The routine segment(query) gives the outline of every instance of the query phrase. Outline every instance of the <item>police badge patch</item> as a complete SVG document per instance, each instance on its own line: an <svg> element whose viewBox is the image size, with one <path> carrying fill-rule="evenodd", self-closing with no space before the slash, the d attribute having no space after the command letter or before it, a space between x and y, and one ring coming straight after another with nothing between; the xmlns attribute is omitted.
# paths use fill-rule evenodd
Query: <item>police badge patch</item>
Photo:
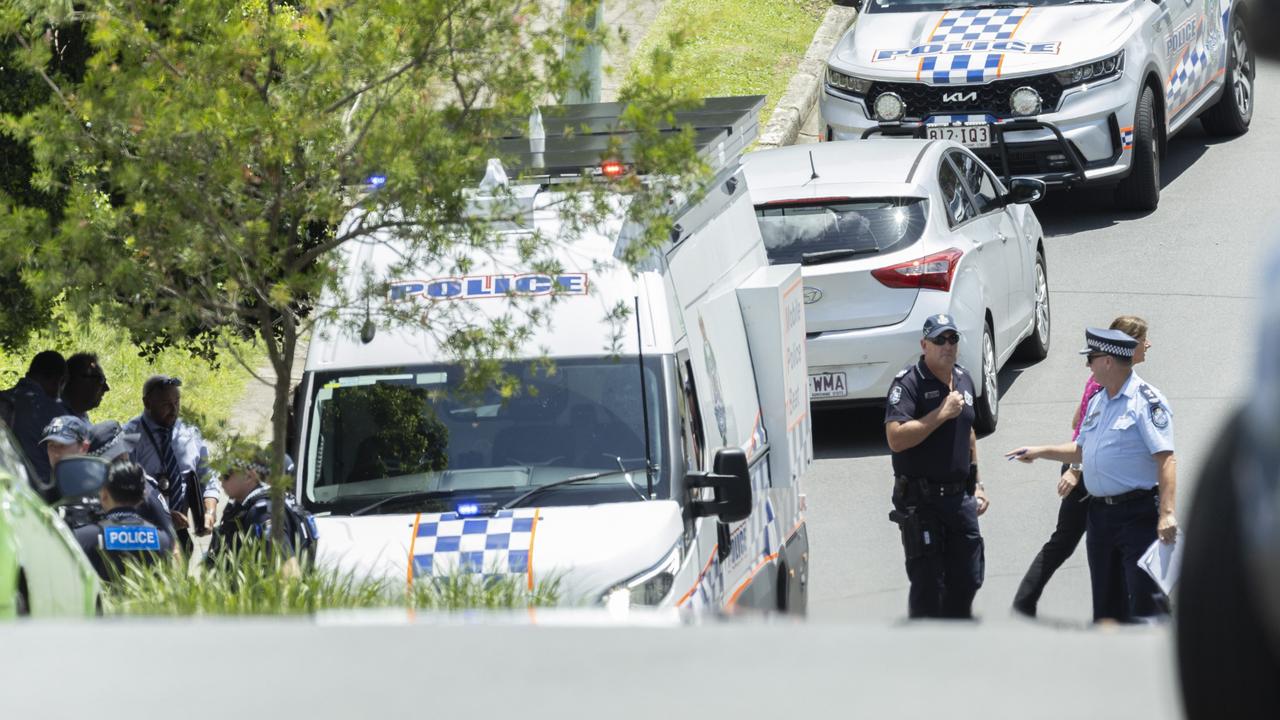
<svg viewBox="0 0 1280 720"><path fill-rule="evenodd" d="M895 385L892 389L889 398L889 404L894 405L898 404L901 398L902 392L902 387L899 385Z"/></svg>
<svg viewBox="0 0 1280 720"><path fill-rule="evenodd" d="M973 406L973 398L969 391L965 390L963 394L965 404L968 406Z"/></svg>
<svg viewBox="0 0 1280 720"><path fill-rule="evenodd" d="M1152 405L1150 408L1150 416L1152 424L1157 428L1164 429L1168 427L1169 421L1169 416L1163 405Z"/></svg>

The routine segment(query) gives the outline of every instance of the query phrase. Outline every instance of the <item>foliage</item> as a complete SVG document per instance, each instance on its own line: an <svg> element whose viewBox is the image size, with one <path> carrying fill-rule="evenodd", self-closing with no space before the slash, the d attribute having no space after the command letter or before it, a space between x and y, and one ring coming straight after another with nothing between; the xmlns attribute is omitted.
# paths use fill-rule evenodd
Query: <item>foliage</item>
<svg viewBox="0 0 1280 720"><path fill-rule="evenodd" d="M637 232L623 259L634 263L667 238L673 198L693 196L704 169L693 155L693 132L670 132L675 110L688 107L688 97L659 71L641 72L622 96L630 103L620 123L633 131L625 148L614 139L603 154L626 159L650 175L609 185L585 179L550 210L563 220L560 235L495 233L518 222L522 213L502 186L480 205L475 189L498 138L518 135L532 109L583 83L564 47L581 48L605 35L587 26L592 0L549 3L538 0L193 0L159 3L47 0L21 0L0 11L0 37L17 45L11 60L51 88L47 102L0 116L0 132L27 144L34 160L33 189L66 197L61 218L38 207L8 203L0 209L0 236L5 254L32 247L36 260L23 266L22 279L42 297L64 292L71 309L83 315L100 306L136 338L181 339L198 327L218 338L255 335L275 370L273 476L283 468L290 379L296 342L318 318L350 325L411 323L435 334L477 375L494 372L496 358L526 353L530 328L549 321L546 301L515 301L486 327L476 327L457 303L391 303L386 282L392 277L459 275L499 252L515 252L522 271L557 272L557 250L621 211ZM92 48L82 80L51 74L50 26L81 22ZM395 242L398 261L383 274L355 264L355 247ZM376 173L386 180L375 192L364 180Z"/></svg>
<svg viewBox="0 0 1280 720"><path fill-rule="evenodd" d="M115 326L111 319L100 312L95 312L87 319L77 318L58 302L35 334L10 352L0 352L0 389L11 387L26 372L31 359L37 352L47 349L59 350L65 357L84 351L97 353L110 386L101 406L89 414L94 421L113 419L122 423L142 411L141 386L148 376L158 372L183 378L183 415L211 437L217 437L219 428L229 419L233 405L249 377L236 363L211 364L178 348L168 348L153 356L143 356L124 330ZM250 362L261 362L262 354L241 341L229 337L226 341L237 347L237 351Z"/></svg>
<svg viewBox="0 0 1280 720"><path fill-rule="evenodd" d="M328 610L393 607L436 610L499 609L552 606L559 600L559 582L554 579L537 583L532 591L527 589L525 576L460 573L431 580L418 580L411 589L400 583L329 568L306 568L299 570L265 550L264 545L251 543L242 548L239 555L223 558L216 567L193 573L175 563L163 562L148 566L128 565L123 575L107 585L103 612L108 615L177 616L208 615L278 615L311 614Z"/></svg>
<svg viewBox="0 0 1280 720"><path fill-rule="evenodd" d="M673 80L698 97L762 94L768 96L760 123L765 123L801 61L830 3L823 0L668 0L642 44L642 52L649 56L655 49L668 48L672 56ZM632 65L632 75L636 73L638 63Z"/></svg>

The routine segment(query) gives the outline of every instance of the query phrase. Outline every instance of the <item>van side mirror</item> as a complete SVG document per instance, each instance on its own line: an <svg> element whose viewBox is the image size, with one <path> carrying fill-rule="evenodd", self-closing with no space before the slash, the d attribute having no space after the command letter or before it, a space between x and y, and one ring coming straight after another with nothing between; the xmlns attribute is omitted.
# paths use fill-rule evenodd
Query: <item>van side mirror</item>
<svg viewBox="0 0 1280 720"><path fill-rule="evenodd" d="M686 484L689 489L710 488L713 492L713 499L700 499L691 501L694 517L718 516L721 522L729 523L746 519L752 511L753 492L745 451L739 448L723 448L716 453L711 473L689 473L686 477Z"/></svg>
<svg viewBox="0 0 1280 720"><path fill-rule="evenodd" d="M1047 191L1047 186L1043 181L1032 178L1013 178L1010 183L1009 190L1004 199L1006 205L1034 203L1040 200Z"/></svg>
<svg viewBox="0 0 1280 720"><path fill-rule="evenodd" d="M101 458L89 456L72 456L61 460L53 470L53 477L62 502L71 502L88 497L96 497L106 481L110 465L107 461Z"/></svg>

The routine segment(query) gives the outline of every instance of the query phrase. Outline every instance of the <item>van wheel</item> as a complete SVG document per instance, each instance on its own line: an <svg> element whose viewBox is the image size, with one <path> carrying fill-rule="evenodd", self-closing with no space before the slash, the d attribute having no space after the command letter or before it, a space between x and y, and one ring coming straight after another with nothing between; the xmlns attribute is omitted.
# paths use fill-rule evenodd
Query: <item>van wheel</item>
<svg viewBox="0 0 1280 720"><path fill-rule="evenodd" d="M777 610L781 613L787 613L789 609L788 604L789 578L787 566L785 562L780 562L778 566L777 599ZM779 553L781 556L782 552L780 549Z"/></svg>
<svg viewBox="0 0 1280 720"><path fill-rule="evenodd" d="M1255 60L1248 42L1243 19L1237 14L1233 14L1229 36L1226 40L1228 44L1228 54L1224 90L1221 98L1200 116L1202 126L1208 134L1221 137L1239 136L1248 131L1254 106L1254 91Z"/></svg>
<svg viewBox="0 0 1280 720"><path fill-rule="evenodd" d="M1140 95L1135 118L1132 156L1130 173L1115 189L1115 202L1120 209L1138 211L1153 211L1158 207L1160 192L1160 177L1159 136L1157 131L1154 94L1149 86L1144 86Z"/></svg>
<svg viewBox="0 0 1280 720"><path fill-rule="evenodd" d="M1018 350L1021 359L1032 361L1043 360L1049 354L1051 317L1046 265L1042 252L1037 251L1035 264L1034 295L1034 325L1032 334L1023 341Z"/></svg>
<svg viewBox="0 0 1280 720"><path fill-rule="evenodd" d="M976 416L974 426L976 433L989 434L995 430L998 422L999 405L998 372L991 325L988 321L984 326L981 351L982 357L981 379L983 392L975 401Z"/></svg>
<svg viewBox="0 0 1280 720"><path fill-rule="evenodd" d="M16 617L28 617L30 614L30 609L25 578L20 572L15 599Z"/></svg>

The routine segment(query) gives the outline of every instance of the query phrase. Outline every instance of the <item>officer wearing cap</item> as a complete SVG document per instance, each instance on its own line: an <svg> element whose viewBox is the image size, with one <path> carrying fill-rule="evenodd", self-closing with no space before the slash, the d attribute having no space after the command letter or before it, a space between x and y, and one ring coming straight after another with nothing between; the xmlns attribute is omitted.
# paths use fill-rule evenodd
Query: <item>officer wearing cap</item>
<svg viewBox="0 0 1280 720"><path fill-rule="evenodd" d="M906 558L906 569L910 584L909 617L971 618L973 599L984 580L984 546L977 519L989 506L977 472L974 395L976 391L969 373L956 363L960 334L951 316L942 314L929 317L924 324L920 359L902 370L893 380L886 402L885 424L895 478L891 519L899 524Z"/></svg>
<svg viewBox="0 0 1280 720"><path fill-rule="evenodd" d="M172 538L141 516L138 507L142 503L145 484L145 473L139 465L126 459L111 464L106 481L99 492L103 513L98 521L75 529L74 533L78 543L99 575L105 580L111 580L123 574L129 562L150 564L169 556L174 551Z"/></svg>
<svg viewBox="0 0 1280 720"><path fill-rule="evenodd" d="M1029 463L1040 457L1066 463L1082 463L1086 488L1090 496L1086 545L1091 577L1094 620L1113 619L1127 622L1159 614L1157 585L1138 566L1138 560L1157 539L1169 544L1176 540L1176 462L1174 454L1172 413L1163 394L1140 378L1131 367L1138 341L1117 330L1087 328L1085 349L1081 350L1096 381L1103 387L1088 403L1076 441L1054 446L1024 447L1005 455Z"/></svg>
<svg viewBox="0 0 1280 720"><path fill-rule="evenodd" d="M90 425L75 415L62 415L52 419L45 427L39 444L45 451L49 468L52 469L63 458L86 453L90 443Z"/></svg>
<svg viewBox="0 0 1280 720"><path fill-rule="evenodd" d="M249 459L234 459L228 462L222 481L223 489L231 500L223 511L222 520L214 532L206 562L213 565L228 553L234 554L242 547L246 539L254 539L268 544L272 542L271 522L272 506L268 485L263 480L270 475L268 449L258 448ZM316 532L309 514L297 509L286 495L284 517L285 521L284 546L280 549L285 557L300 552L309 560L314 558Z"/></svg>

